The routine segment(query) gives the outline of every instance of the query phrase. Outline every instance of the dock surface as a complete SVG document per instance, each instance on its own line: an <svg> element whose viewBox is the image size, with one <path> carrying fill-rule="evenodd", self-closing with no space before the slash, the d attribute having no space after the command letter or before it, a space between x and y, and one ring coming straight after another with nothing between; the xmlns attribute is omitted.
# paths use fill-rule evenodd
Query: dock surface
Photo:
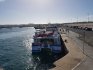
<svg viewBox="0 0 93 70"><path fill-rule="evenodd" d="M83 54L81 50L78 46L71 38L67 37L67 35L65 34L60 35L62 36L63 42L66 38L67 42L65 42L66 48L68 49L69 53L65 56L54 63L56 66L55 68L49 70L74 70L74 67L80 63L80 62L84 60L86 56Z"/></svg>
<svg viewBox="0 0 93 70"><path fill-rule="evenodd" d="M69 37L72 39L77 43L78 46L83 51L83 48L84 48L84 53L86 56L85 60L75 70L93 70L93 46L90 46L88 43L85 42L84 44L84 47L83 47L83 40L78 39L79 34L77 32L74 32L75 30L74 31L69 31ZM88 38L90 39L90 37L92 37L92 35L88 36ZM88 35L90 34L90 31ZM92 38L91 38L91 40L93 40ZM91 43L92 41L90 42ZM81 31L80 31L81 32ZM92 32L91 32L92 33Z"/></svg>

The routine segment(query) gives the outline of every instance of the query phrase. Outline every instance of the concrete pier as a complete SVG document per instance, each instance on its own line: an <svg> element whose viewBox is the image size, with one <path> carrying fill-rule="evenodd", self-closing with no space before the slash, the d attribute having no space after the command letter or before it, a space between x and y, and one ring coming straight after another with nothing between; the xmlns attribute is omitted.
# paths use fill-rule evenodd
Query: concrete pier
<svg viewBox="0 0 93 70"><path fill-rule="evenodd" d="M53 63L57 66L54 68L49 70L74 70L75 67L84 60L86 56L84 55L78 46L71 38L67 37L67 35L66 34L62 34L62 36L63 40L67 40L67 42L65 42L65 44L69 52L67 55L55 62Z"/></svg>

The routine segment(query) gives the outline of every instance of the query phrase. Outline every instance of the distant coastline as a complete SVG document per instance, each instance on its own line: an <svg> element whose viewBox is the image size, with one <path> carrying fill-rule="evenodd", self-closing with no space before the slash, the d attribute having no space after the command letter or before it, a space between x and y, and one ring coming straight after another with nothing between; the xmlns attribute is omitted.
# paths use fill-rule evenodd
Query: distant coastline
<svg viewBox="0 0 93 70"><path fill-rule="evenodd" d="M35 24L31 23L27 24L21 24L17 25L19 24L11 25L12 24L6 25L0 25L0 29L3 28L7 28L20 27L18 28L27 27L33 27L37 29L40 28L44 28L48 26L53 26L60 27L64 25L73 24L84 24L93 23L93 21L84 21L82 22L74 22L62 23L54 23L42 24Z"/></svg>
<svg viewBox="0 0 93 70"><path fill-rule="evenodd" d="M56 27L62 26L62 23L56 23L52 24L24 24L16 25L18 24L14 25L0 25L0 28L8 28L19 27L19 28L26 27L33 27L37 29L40 28L44 28L48 26L58 26Z"/></svg>

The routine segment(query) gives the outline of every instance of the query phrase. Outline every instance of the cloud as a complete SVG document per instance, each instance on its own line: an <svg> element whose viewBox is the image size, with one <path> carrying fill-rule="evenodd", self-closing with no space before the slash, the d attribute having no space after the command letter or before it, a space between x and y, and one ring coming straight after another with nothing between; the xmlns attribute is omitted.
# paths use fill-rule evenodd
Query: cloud
<svg viewBox="0 0 93 70"><path fill-rule="evenodd" d="M54 6L54 1L56 0L21 0L21 2L35 8L41 9L44 8L50 8L53 4Z"/></svg>
<svg viewBox="0 0 93 70"><path fill-rule="evenodd" d="M0 2L4 2L6 0L0 0Z"/></svg>

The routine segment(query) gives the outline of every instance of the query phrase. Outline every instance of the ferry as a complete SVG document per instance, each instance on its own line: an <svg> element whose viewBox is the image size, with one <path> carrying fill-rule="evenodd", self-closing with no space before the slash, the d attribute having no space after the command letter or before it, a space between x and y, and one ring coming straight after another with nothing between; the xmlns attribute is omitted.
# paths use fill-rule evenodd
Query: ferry
<svg viewBox="0 0 93 70"><path fill-rule="evenodd" d="M32 44L32 54L38 53L37 54L41 53L44 54L42 53L46 54L44 53L55 54L59 54L63 52L63 49L64 45L62 45L62 40L60 35L58 31L55 31L52 27L52 30L49 30L49 27L47 31L47 29L38 29L35 34L33 38L34 40L34 42Z"/></svg>

